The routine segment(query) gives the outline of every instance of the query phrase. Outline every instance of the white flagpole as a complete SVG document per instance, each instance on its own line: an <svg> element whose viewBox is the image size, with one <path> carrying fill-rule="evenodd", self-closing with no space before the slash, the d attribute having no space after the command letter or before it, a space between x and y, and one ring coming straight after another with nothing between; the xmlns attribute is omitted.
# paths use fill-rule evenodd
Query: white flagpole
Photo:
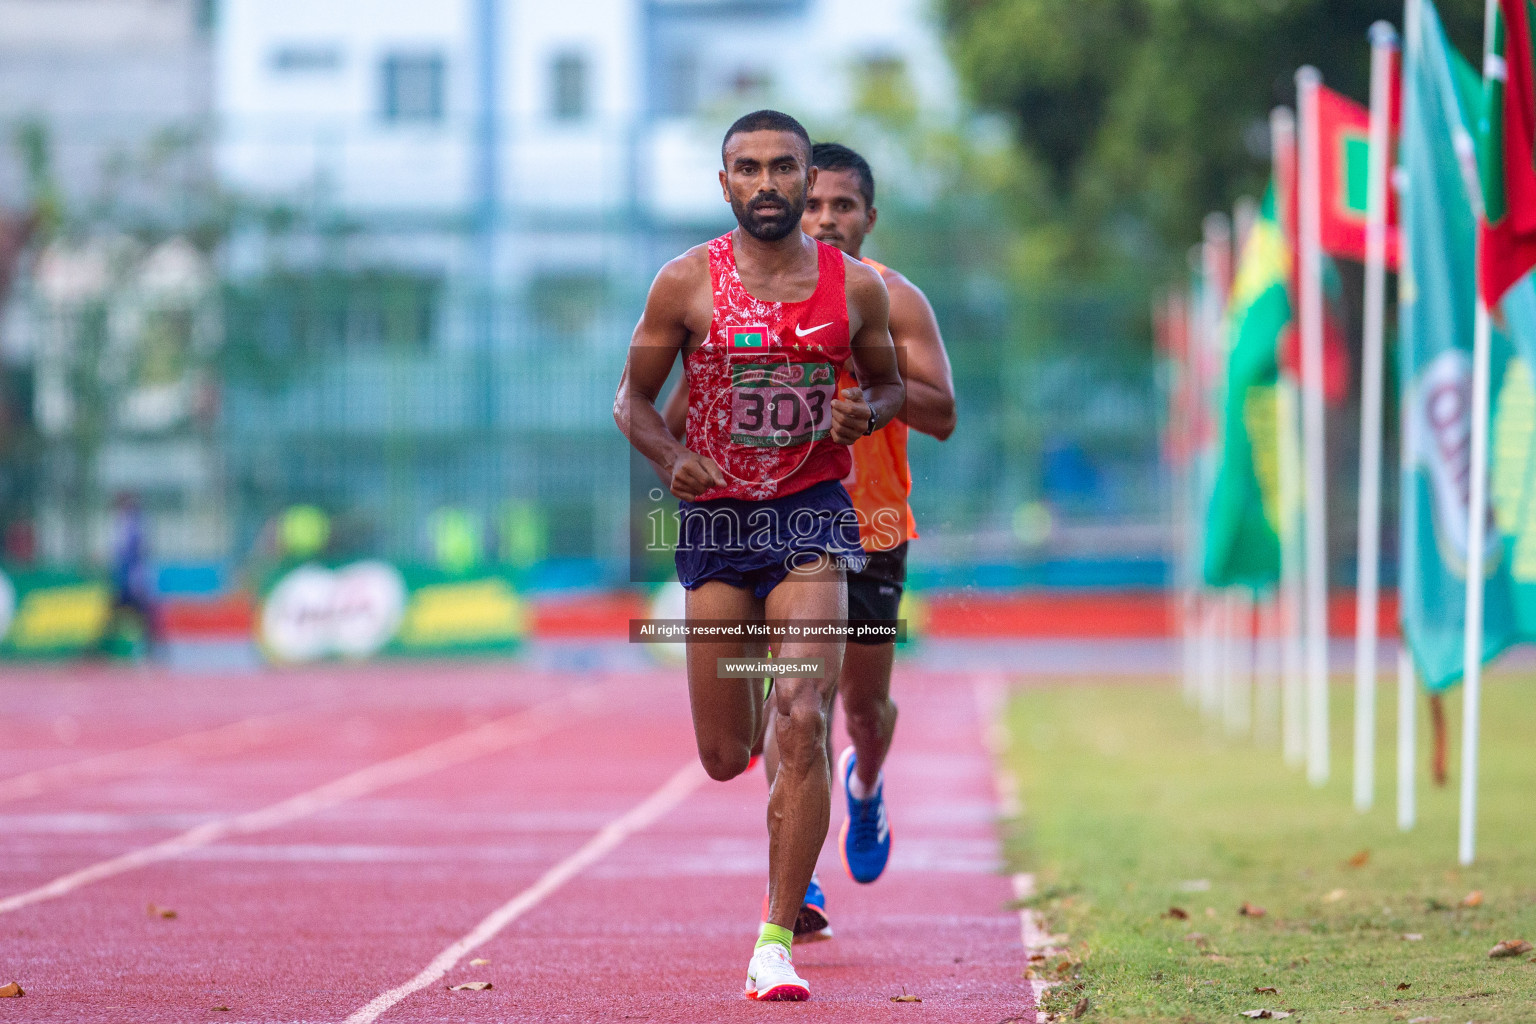
<svg viewBox="0 0 1536 1024"><path fill-rule="evenodd" d="M1193 396L1197 393L1194 362L1193 335L1187 290L1175 290L1168 295L1165 308L1168 327L1177 340L1173 371L1172 448L1175 459L1172 479L1175 537L1179 555L1176 567L1179 594L1176 606L1182 638L1183 667L1183 692L1187 704L1195 705L1199 684L1198 633L1198 581L1193 568L1195 555L1193 540L1195 506L1193 476L1194 471Z"/></svg>
<svg viewBox="0 0 1536 1024"><path fill-rule="evenodd" d="M1278 607L1281 683L1281 724L1283 761L1291 768L1301 768L1306 757L1305 726L1304 648L1301 632L1303 568L1300 548L1301 462L1297 424L1297 395L1295 386L1282 376L1277 393L1277 416L1279 420L1279 485L1282 514L1282 577L1278 597Z"/></svg>
<svg viewBox="0 0 1536 1024"><path fill-rule="evenodd" d="M1300 507L1300 458L1296 425L1296 394L1291 382L1281 372L1277 388L1278 479L1280 518L1281 579L1277 592L1277 637L1281 683L1281 736L1284 763L1293 768L1300 767L1305 758L1304 699L1302 672L1301 605L1302 566L1299 560L1297 511ZM1294 185L1296 130L1294 114L1285 107L1272 109L1270 124L1274 171L1282 220L1290 215L1286 199ZM1294 232L1294 225L1286 224L1287 235Z"/></svg>
<svg viewBox="0 0 1536 1024"><path fill-rule="evenodd" d="M1464 662L1464 690L1461 785L1458 837L1458 858L1461 865L1469 865L1474 861L1483 630L1484 564L1488 507L1487 499L1491 326L1489 311L1483 297L1479 272L1474 340L1471 415L1471 434ZM1484 85L1489 78L1497 0L1486 0L1485 13ZM1480 272L1482 252L1479 244L1477 264Z"/></svg>
<svg viewBox="0 0 1536 1024"><path fill-rule="evenodd" d="M1254 600L1252 592L1245 587L1233 587L1228 596L1231 631L1231 681L1224 710L1226 729L1233 735L1252 734L1253 642L1253 622Z"/></svg>
<svg viewBox="0 0 1536 1024"><path fill-rule="evenodd" d="M1484 566L1487 519L1487 468L1491 330L1489 312L1479 293L1474 337L1467 570L1464 659L1464 687L1461 792L1458 838L1458 860L1463 865L1470 865L1474 860L1483 628Z"/></svg>
<svg viewBox="0 0 1536 1024"><path fill-rule="evenodd" d="M1202 271L1205 285L1204 306L1206 364L1211 373L1208 409L1223 408L1227 381L1228 345L1224 328L1226 307L1230 290L1232 231L1228 216L1214 211L1203 219ZM1217 604L1214 665L1218 666L1216 682L1216 701L1223 710L1229 704L1234 672L1233 616L1230 598L1222 594L1213 598ZM1218 466L1213 462L1208 468L1206 480L1213 485ZM1213 420L1213 427L1219 433L1224 426L1220 417ZM1205 493L1210 494L1214 486L1207 486Z"/></svg>
<svg viewBox="0 0 1536 1024"><path fill-rule="evenodd" d="M1407 635L1400 616L1399 629L1400 635L1397 659L1398 709L1397 752L1397 820L1400 831L1410 831L1416 824L1416 725L1417 691L1414 666ZM1416 62L1421 51L1419 0L1405 0L1404 23L1404 63L1406 67L1409 53ZM1399 470L1401 480L1406 480L1411 466L1406 404L1400 403L1399 415L1400 457ZM1399 243L1406 246L1406 233ZM1400 252L1400 259L1406 259L1406 253Z"/></svg>
<svg viewBox="0 0 1536 1024"><path fill-rule="evenodd" d="M1397 771L1397 821L1400 830L1407 831L1413 829L1416 818L1415 791L1416 687L1412 660L1406 646L1399 646L1397 667L1398 684Z"/></svg>
<svg viewBox="0 0 1536 1024"><path fill-rule="evenodd" d="M1391 25L1381 20L1371 27L1371 70L1361 419L1358 544L1354 759L1354 808L1363 813L1372 807L1375 782L1375 718L1377 661L1379 553L1381 498L1382 425L1388 162L1390 142L1391 69L1397 46L1396 34Z"/></svg>
<svg viewBox="0 0 1536 1024"><path fill-rule="evenodd" d="M1304 502L1305 506L1305 609L1307 729L1307 776L1313 786L1322 786L1329 778L1328 642L1327 625L1327 527L1325 485L1323 326L1319 131L1317 97L1322 75L1314 68L1307 65L1296 72L1299 111L1298 206L1300 328L1302 372Z"/></svg>
<svg viewBox="0 0 1536 1024"><path fill-rule="evenodd" d="M1208 453L1204 450L1202 433L1210 415L1207 300L1208 282L1204 280L1205 245L1197 242L1187 253L1191 285L1186 306L1188 329L1188 360L1191 376L1191 447L1188 476L1189 537L1191 547L1190 570L1194 624L1194 657L1196 669L1198 703L1203 717L1210 714L1216 677L1214 641L1212 622L1213 600L1202 579L1205 541L1205 501L1207 494Z"/></svg>

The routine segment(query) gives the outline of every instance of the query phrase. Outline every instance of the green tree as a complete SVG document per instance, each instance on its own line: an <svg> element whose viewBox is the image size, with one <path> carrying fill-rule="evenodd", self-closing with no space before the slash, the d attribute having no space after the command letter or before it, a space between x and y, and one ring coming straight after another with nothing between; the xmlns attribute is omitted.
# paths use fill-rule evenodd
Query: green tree
<svg viewBox="0 0 1536 1024"><path fill-rule="evenodd" d="M1363 102L1368 92L1368 28L1375 20L1401 22L1401 0L938 0L941 18L959 75L973 103L1009 116L1017 128L1022 171L1044 183L1031 192L1045 208L1017 211L1026 237L1025 271L1057 278L1153 282L1165 278L1198 234L1202 214L1229 207L1240 194L1259 195L1268 176L1268 114L1273 106L1294 104L1294 69L1305 63L1317 65L1329 85ZM1469 54L1480 45L1483 4L1474 0L1442 0L1437 6L1454 39Z"/></svg>

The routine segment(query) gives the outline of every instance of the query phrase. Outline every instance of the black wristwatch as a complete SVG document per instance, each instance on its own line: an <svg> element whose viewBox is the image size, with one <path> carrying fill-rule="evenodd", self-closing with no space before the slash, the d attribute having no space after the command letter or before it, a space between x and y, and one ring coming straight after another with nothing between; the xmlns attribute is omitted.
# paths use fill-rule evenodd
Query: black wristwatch
<svg viewBox="0 0 1536 1024"><path fill-rule="evenodd" d="M869 423L864 435L865 436L869 436L873 434L876 428L877 415L873 409L872 409L870 414Z"/></svg>

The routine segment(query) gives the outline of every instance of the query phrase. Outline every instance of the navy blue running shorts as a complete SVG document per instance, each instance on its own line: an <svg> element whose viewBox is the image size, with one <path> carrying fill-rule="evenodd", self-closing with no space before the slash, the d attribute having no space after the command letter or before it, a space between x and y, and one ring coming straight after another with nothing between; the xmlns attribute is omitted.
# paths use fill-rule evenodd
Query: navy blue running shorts
<svg viewBox="0 0 1536 1024"><path fill-rule="evenodd" d="M765 598L796 566L815 561L824 552L849 573L863 570L869 558L860 545L858 525L850 497L839 480L827 480L795 493L763 501L723 498L705 502L679 501L680 529L675 558L679 581L690 591L711 579L752 591L759 600Z"/></svg>

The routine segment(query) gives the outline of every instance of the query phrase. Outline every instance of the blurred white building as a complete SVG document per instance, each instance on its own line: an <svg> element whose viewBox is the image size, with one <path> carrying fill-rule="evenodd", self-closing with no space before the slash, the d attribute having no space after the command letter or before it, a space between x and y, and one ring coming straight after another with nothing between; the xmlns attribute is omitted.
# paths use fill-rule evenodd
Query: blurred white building
<svg viewBox="0 0 1536 1024"><path fill-rule="evenodd" d="M922 108L953 109L954 89L936 27L928 22L924 0L446 0L223 0L216 22L215 101L220 127L218 162L227 181L241 191L270 198L304 197L359 216L493 217L499 224L639 217L649 222L714 224L725 216L715 179L720 129L735 116L763 105L778 105L816 127L834 127L851 111L860 85L872 76L901 76Z"/></svg>
<svg viewBox="0 0 1536 1024"><path fill-rule="evenodd" d="M179 155L193 169L207 165L196 135L210 114L212 0L0 0L0 204L15 207L26 201L27 173L25 157L14 144L16 128L31 121L45 128L51 146L54 179L67 201L96 201L128 162L141 158L149 146L158 145L158 158L163 160L169 140L178 140Z"/></svg>

